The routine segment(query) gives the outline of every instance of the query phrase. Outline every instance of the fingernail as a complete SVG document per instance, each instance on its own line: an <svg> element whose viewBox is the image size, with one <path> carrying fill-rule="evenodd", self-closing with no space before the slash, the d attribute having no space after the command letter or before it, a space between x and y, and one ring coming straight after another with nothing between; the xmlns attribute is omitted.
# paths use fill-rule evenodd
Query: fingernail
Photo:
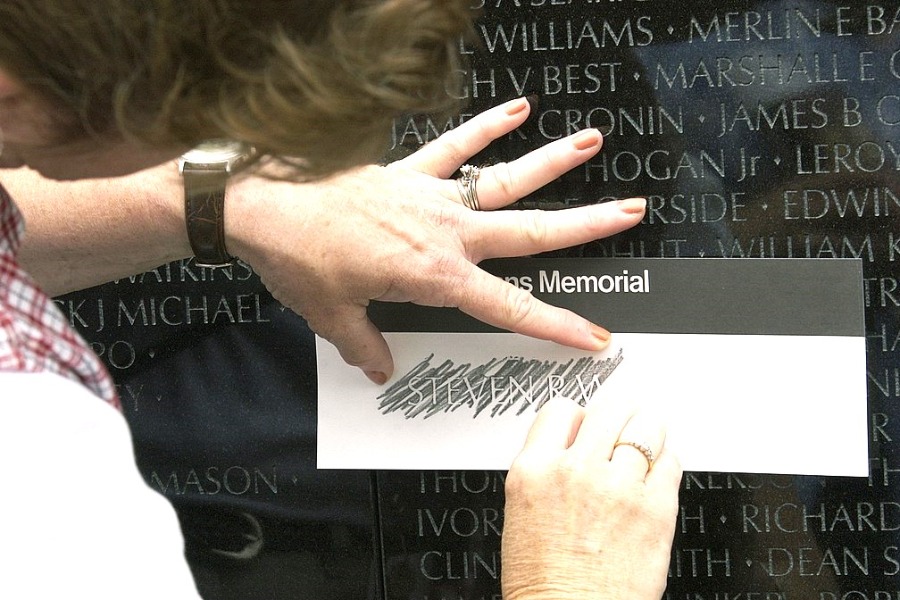
<svg viewBox="0 0 900 600"><path fill-rule="evenodd" d="M572 137L571 141L574 147L579 150L585 150L593 148L599 145L602 140L602 137L597 129L586 129L579 132Z"/></svg>
<svg viewBox="0 0 900 600"><path fill-rule="evenodd" d="M629 199L618 200L617 206L621 212L629 214L640 214L644 212L646 208L646 199L642 198L627 198Z"/></svg>
<svg viewBox="0 0 900 600"><path fill-rule="evenodd" d="M506 107L506 111L507 115L512 116L516 115L522 112L529 104L528 100L524 98L519 98L509 102Z"/></svg>
<svg viewBox="0 0 900 600"><path fill-rule="evenodd" d="M526 97L526 99L531 109L532 113L536 110L539 104L539 98L537 94L531 94Z"/></svg>
<svg viewBox="0 0 900 600"><path fill-rule="evenodd" d="M593 325L591 332L593 336L600 344L600 349L605 348L609 344L611 337L611 333L607 330L597 325Z"/></svg>
<svg viewBox="0 0 900 600"><path fill-rule="evenodd" d="M365 371L365 375L373 382L378 385L383 385L387 380L387 376L385 373L378 371Z"/></svg>

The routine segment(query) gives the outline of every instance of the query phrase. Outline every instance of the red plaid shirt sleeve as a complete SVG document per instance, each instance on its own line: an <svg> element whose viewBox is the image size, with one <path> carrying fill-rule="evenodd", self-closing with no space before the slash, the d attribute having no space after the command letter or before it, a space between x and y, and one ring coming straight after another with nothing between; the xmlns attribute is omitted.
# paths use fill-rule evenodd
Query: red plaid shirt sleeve
<svg viewBox="0 0 900 600"><path fill-rule="evenodd" d="M111 377L97 356L69 325L65 317L58 308L19 265L17 255L24 231L24 222L20 213L5 190L0 185L0 371L35 372L52 372L80 382L102 399L119 408L119 402Z"/></svg>

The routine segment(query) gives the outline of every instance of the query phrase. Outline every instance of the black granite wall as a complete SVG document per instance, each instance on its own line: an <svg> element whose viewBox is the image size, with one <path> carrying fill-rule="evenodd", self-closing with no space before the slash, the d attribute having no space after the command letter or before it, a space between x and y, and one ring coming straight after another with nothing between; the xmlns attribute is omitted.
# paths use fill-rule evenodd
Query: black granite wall
<svg viewBox="0 0 900 600"><path fill-rule="evenodd" d="M522 94L536 94L539 104L527 124L471 162L478 164L507 160L583 127L598 127L607 138L601 155L522 202L525 206L562 207L637 195L648 196L649 210L641 226L617 237L556 254L560 256L861 258L864 263L870 423L870 475L868 480L686 472L667 596L668 600L900 600L900 175L900 3L835 1L489 0L479 23L477 41L460 46L472 62L461 76L470 102L464 116L446 122L415 118L396 122L390 156L401 157L477 111ZM274 302L245 264L214 272L180 261L139 276L59 299L59 303L112 368L133 429L141 468L150 485L169 497L180 511L192 566L206 598L380 598L422 600L499 598L499 540L503 517L502 472L327 472L315 470L315 374L312 336L302 320ZM689 390L690 382L672 382L673 390Z"/></svg>

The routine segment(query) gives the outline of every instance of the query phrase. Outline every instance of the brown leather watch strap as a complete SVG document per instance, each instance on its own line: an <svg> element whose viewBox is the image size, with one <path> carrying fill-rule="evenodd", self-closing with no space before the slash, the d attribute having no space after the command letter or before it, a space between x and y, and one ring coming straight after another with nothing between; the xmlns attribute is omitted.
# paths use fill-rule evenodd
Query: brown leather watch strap
<svg viewBox="0 0 900 600"><path fill-rule="evenodd" d="M224 214L225 191L228 178L228 173L221 169L205 169L196 165L186 164L183 171L184 180L186 225L190 244L195 256L196 264L200 266L224 266L233 263L233 258L228 253L225 246Z"/></svg>

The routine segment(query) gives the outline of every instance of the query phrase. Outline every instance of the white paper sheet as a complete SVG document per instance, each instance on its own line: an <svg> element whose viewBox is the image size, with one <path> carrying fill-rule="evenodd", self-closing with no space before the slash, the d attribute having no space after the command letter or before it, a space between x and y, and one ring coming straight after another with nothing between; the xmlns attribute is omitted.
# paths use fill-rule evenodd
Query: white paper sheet
<svg viewBox="0 0 900 600"><path fill-rule="evenodd" d="M614 347L595 355L514 334L494 333L386 333L397 366L394 377L385 387L374 386L358 369L346 365L331 344L317 338L319 394L318 433L318 464L319 468L410 469L507 469L522 445L542 393L556 393L564 383L545 374L525 374L529 359L558 367L579 358L594 370L594 375L578 377L567 371L568 395L576 400L590 399L593 392L615 397L632 396L668 422L668 447L676 451L685 470L861 476L868 472L864 337L749 335L616 334ZM495 359L514 375L494 371L492 376L471 375L468 383L458 373L433 377L421 373L387 395L389 389L426 359L433 368L445 363L467 370ZM621 361L605 381L603 366L617 362L621 350ZM393 411L382 405L393 399Z"/></svg>

